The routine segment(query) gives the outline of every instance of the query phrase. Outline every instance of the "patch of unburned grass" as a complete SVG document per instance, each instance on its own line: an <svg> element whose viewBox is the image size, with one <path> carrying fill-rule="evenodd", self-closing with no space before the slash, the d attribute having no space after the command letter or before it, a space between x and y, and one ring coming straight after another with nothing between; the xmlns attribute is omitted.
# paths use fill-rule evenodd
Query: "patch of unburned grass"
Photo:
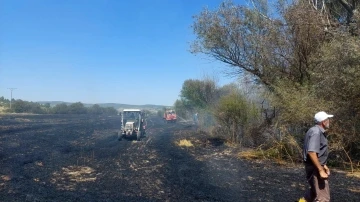
<svg viewBox="0 0 360 202"><path fill-rule="evenodd" d="M191 142L190 140L183 139L178 142L177 143L178 146L183 147L193 147L194 146Z"/></svg>
<svg viewBox="0 0 360 202"><path fill-rule="evenodd" d="M349 173L346 174L347 176L352 177L360 178L360 173L358 170L357 172ZM359 192L360 192L360 191L359 190Z"/></svg>
<svg viewBox="0 0 360 202"><path fill-rule="evenodd" d="M264 157L261 151L255 150L249 150L247 151L243 151L238 153L238 157L244 159L250 160L257 159L262 159Z"/></svg>
<svg viewBox="0 0 360 202"><path fill-rule="evenodd" d="M349 191L357 193L360 193L360 189L356 187L357 188L349 188Z"/></svg>
<svg viewBox="0 0 360 202"><path fill-rule="evenodd" d="M286 161L287 160L278 157L274 151L275 150L270 149L268 150L250 150L239 152L237 156L241 159L252 160L258 160L271 159L272 161L273 162L279 165L285 166L290 164Z"/></svg>
<svg viewBox="0 0 360 202"><path fill-rule="evenodd" d="M50 182L58 187L59 190L76 190L77 184L87 182L95 182L97 178L96 175L95 170L89 167L85 166L70 166L68 167L64 167L59 171L54 172L52 178Z"/></svg>
<svg viewBox="0 0 360 202"><path fill-rule="evenodd" d="M12 178L8 175L2 175L0 178L1 180L6 181L10 181L11 179Z"/></svg>

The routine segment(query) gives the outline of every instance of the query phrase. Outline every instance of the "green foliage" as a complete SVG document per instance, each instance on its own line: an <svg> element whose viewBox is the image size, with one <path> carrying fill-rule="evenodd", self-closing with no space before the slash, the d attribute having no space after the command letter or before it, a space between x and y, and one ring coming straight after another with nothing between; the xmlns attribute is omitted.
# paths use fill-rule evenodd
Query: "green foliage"
<svg viewBox="0 0 360 202"><path fill-rule="evenodd" d="M188 106L192 106L196 108L204 109L209 106L214 102L214 98L217 97L217 87L215 82L209 79L205 80L197 80L189 79L184 82L180 93L180 96L183 104Z"/></svg>
<svg viewBox="0 0 360 202"><path fill-rule="evenodd" d="M52 108L51 112L54 114L68 114L69 110L67 105L64 103L60 103L62 104L58 104Z"/></svg>
<svg viewBox="0 0 360 202"><path fill-rule="evenodd" d="M166 110L166 107L161 108L163 109L157 111L157 116L162 117L163 117Z"/></svg>
<svg viewBox="0 0 360 202"><path fill-rule="evenodd" d="M195 80L191 79L184 81L181 91L180 95L180 99L175 102L174 105L175 109L180 117L190 120L192 120L195 113L198 113L198 126L207 128L211 126L215 123L213 115L213 111L220 98L221 94L226 92L221 91L222 89L218 87L214 79L206 78L202 80L197 79Z"/></svg>
<svg viewBox="0 0 360 202"><path fill-rule="evenodd" d="M212 58L230 65L234 72L234 74L241 75L245 73L249 73L255 81L266 86L271 87L278 79L285 78L294 82L303 83L309 81L309 72L314 66L309 59L311 55L325 39L324 27L318 22L321 18L321 14L313 10L309 4L304 4L294 5L284 10L278 10L279 14L276 18L271 16L267 11L267 5L258 1L259 8L252 8L236 5L230 1L225 1L217 10L213 11L205 9L195 18L193 29L197 37L193 44L192 49L193 53L202 53Z"/></svg>
<svg viewBox="0 0 360 202"><path fill-rule="evenodd" d="M246 100L242 95L238 94L230 94L230 95L223 97L220 101L219 105L217 109L217 116L221 121L225 121L225 123L235 122L238 124L243 125L247 122L248 116L247 109L248 111L248 105Z"/></svg>
<svg viewBox="0 0 360 202"><path fill-rule="evenodd" d="M87 110L81 102L75 102L77 103L72 103L72 104L68 106L68 113L71 114L86 114L87 112Z"/></svg>
<svg viewBox="0 0 360 202"><path fill-rule="evenodd" d="M89 108L88 111L89 114L102 114L103 112L103 108L102 108L97 104L95 104Z"/></svg>
<svg viewBox="0 0 360 202"><path fill-rule="evenodd" d="M42 114L46 113L46 111L42 105L38 103L31 102L25 101L19 99L12 102L12 108L8 110L11 112L20 113L27 113Z"/></svg>
<svg viewBox="0 0 360 202"><path fill-rule="evenodd" d="M225 128L229 125L238 124L236 133L240 135L244 134L244 124L250 122L250 118L247 116L253 117L254 113L258 116L260 112L256 111L255 104L250 104L250 99L246 98L246 96L242 94L243 90L241 89L239 84L233 83L218 87L215 81L207 78L203 80L192 80L192 79L184 81L183 87L181 91L180 98L174 104L175 110L180 117L190 120L192 120L195 113L198 113L198 122L200 127L209 129L210 130L217 122ZM223 132L227 133L230 131L225 131ZM244 115L243 112L247 112Z"/></svg>
<svg viewBox="0 0 360 202"><path fill-rule="evenodd" d="M259 118L260 113L257 107L252 103L247 100L242 94L238 93L233 93L228 95L221 98L219 103L216 109L216 116L215 114L216 119L221 126L226 128L230 138L231 142L240 142L246 134L245 134L247 130L251 123L252 123Z"/></svg>
<svg viewBox="0 0 360 202"><path fill-rule="evenodd" d="M162 110L158 110L157 113L158 118L159 117L163 117L163 111Z"/></svg>
<svg viewBox="0 0 360 202"><path fill-rule="evenodd" d="M177 116L181 117L185 119L187 119L192 118L193 110L194 112L194 107L187 101L183 99L177 99L174 104L174 108L177 114Z"/></svg>
<svg viewBox="0 0 360 202"><path fill-rule="evenodd" d="M116 115L118 113L116 109L112 107L105 107L107 108L103 108L103 114L114 115Z"/></svg>
<svg viewBox="0 0 360 202"><path fill-rule="evenodd" d="M66 103L62 103L58 104L51 108L50 104L49 103L41 104L40 103L24 101L19 99L20 100L14 100L12 103L12 108L7 110L7 112L18 113L22 113L45 114L98 114L96 115L102 114L115 115L118 113L116 109L112 107L100 107L100 106L96 104L90 107L85 107L81 102L77 102L69 105L69 107ZM0 100L1 102L1 97Z"/></svg>
<svg viewBox="0 0 360 202"><path fill-rule="evenodd" d="M266 102L269 102L267 107L261 109L266 118L266 122L258 118L254 121L250 121L248 114L248 101L237 94L237 89L230 86L218 88L214 97L221 95L223 97L217 106L216 115L218 122L227 127L227 132L232 134L232 140L245 135L251 130L265 140L273 139L279 143L277 147L273 147L268 151L276 151L281 156L287 151L290 156L298 154L294 150L295 146L289 145L287 140L303 141L297 135L304 135L304 129L313 123L313 115L318 111L323 110L335 114L331 129L332 136L331 141L333 151L341 153L342 159L348 159L355 158L360 161L360 120L360 40L359 36L360 18L358 11L360 5L355 0L309 1L287 1L279 0L275 9L276 15L271 15L266 1L254 0L251 7L235 5L232 1L224 1L217 10L212 11L205 9L195 17L193 28L194 32L197 37L192 46L192 52L204 54L216 60L230 65L234 75L242 76L246 73L250 75L250 79L266 89ZM190 91L184 91L184 97L199 106L206 106L199 89L194 83ZM268 118L268 108L274 108L274 116ZM248 125L249 130L244 129L249 121L256 124ZM260 114L254 106L254 114ZM274 144L273 140L268 142L269 146Z"/></svg>
<svg viewBox="0 0 360 202"><path fill-rule="evenodd" d="M148 117L151 113L152 115L152 111L145 109L143 110L142 110L145 117Z"/></svg>
<svg viewBox="0 0 360 202"><path fill-rule="evenodd" d="M50 109L51 108L51 104L50 103L46 103L43 105L46 109Z"/></svg>
<svg viewBox="0 0 360 202"><path fill-rule="evenodd" d="M219 97L221 97L236 93L240 92L239 91L239 87L234 83L230 83L220 87L218 90Z"/></svg>
<svg viewBox="0 0 360 202"><path fill-rule="evenodd" d="M9 105L10 101L9 99L5 99L4 96L1 96L0 99L0 106L5 106Z"/></svg>
<svg viewBox="0 0 360 202"><path fill-rule="evenodd" d="M314 83L318 97L328 100L333 105L330 105L332 111L335 115L334 120L336 121L332 125L333 140L332 141L334 149L342 153L344 159L348 159L346 152L360 161L360 139L359 135L360 131L360 61L360 38L358 37L341 35L334 38L334 39L323 45L318 54L314 56L314 60L318 63L318 68L313 71L313 79L320 82Z"/></svg>
<svg viewBox="0 0 360 202"><path fill-rule="evenodd" d="M267 95L272 105L273 106L278 109L277 120L280 123L284 125L304 125L309 123L313 124L313 120L311 119L317 111L331 111L332 107L332 103L327 100L323 98L318 96L317 91L313 86L291 85L293 84L283 80L278 82L273 86L275 93L271 93Z"/></svg>

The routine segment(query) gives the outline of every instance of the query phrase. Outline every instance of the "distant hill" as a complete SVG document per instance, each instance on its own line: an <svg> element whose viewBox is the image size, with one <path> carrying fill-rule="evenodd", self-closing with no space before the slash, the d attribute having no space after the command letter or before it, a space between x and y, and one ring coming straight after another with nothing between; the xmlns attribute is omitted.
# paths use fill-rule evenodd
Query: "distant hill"
<svg viewBox="0 0 360 202"><path fill-rule="evenodd" d="M102 107L113 107L116 109L121 110L127 108L137 108L151 110L159 110L163 108L164 107L168 107L170 106L156 105L149 104L143 105L132 105L128 104L110 103L95 103ZM52 107L58 104L64 103L68 105L72 104L71 102L55 101L38 101L37 103L43 104L50 103L50 104ZM85 107L90 107L95 104L83 103Z"/></svg>

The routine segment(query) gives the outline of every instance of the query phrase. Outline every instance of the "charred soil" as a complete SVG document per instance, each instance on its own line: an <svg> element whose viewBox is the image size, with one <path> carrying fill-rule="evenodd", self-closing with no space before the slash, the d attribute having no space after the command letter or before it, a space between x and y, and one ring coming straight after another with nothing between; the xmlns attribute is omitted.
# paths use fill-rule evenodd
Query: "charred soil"
<svg viewBox="0 0 360 202"><path fill-rule="evenodd" d="M209 138L186 123L167 124L157 117L149 117L147 135L140 142L123 140L117 142L117 131L120 127L120 118L116 116L62 115L1 115L0 123L0 201L286 201L295 201L300 198L307 186L302 165L286 166L280 166L270 161L247 161L238 158L239 148L227 146L221 139ZM347 177L345 172L333 171L330 180L333 201L358 201L360 197L360 179L353 177ZM181 140L187 140L188 144L183 145L179 144Z"/></svg>

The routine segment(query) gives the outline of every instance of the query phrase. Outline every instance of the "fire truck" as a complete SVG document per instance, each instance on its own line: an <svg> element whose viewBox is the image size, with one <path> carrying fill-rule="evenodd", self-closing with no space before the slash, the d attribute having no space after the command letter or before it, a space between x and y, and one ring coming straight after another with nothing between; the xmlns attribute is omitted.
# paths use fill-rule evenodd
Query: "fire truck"
<svg viewBox="0 0 360 202"><path fill-rule="evenodd" d="M177 117L175 111L171 109L167 109L169 110L165 110L163 118L166 123L176 123L177 119Z"/></svg>

